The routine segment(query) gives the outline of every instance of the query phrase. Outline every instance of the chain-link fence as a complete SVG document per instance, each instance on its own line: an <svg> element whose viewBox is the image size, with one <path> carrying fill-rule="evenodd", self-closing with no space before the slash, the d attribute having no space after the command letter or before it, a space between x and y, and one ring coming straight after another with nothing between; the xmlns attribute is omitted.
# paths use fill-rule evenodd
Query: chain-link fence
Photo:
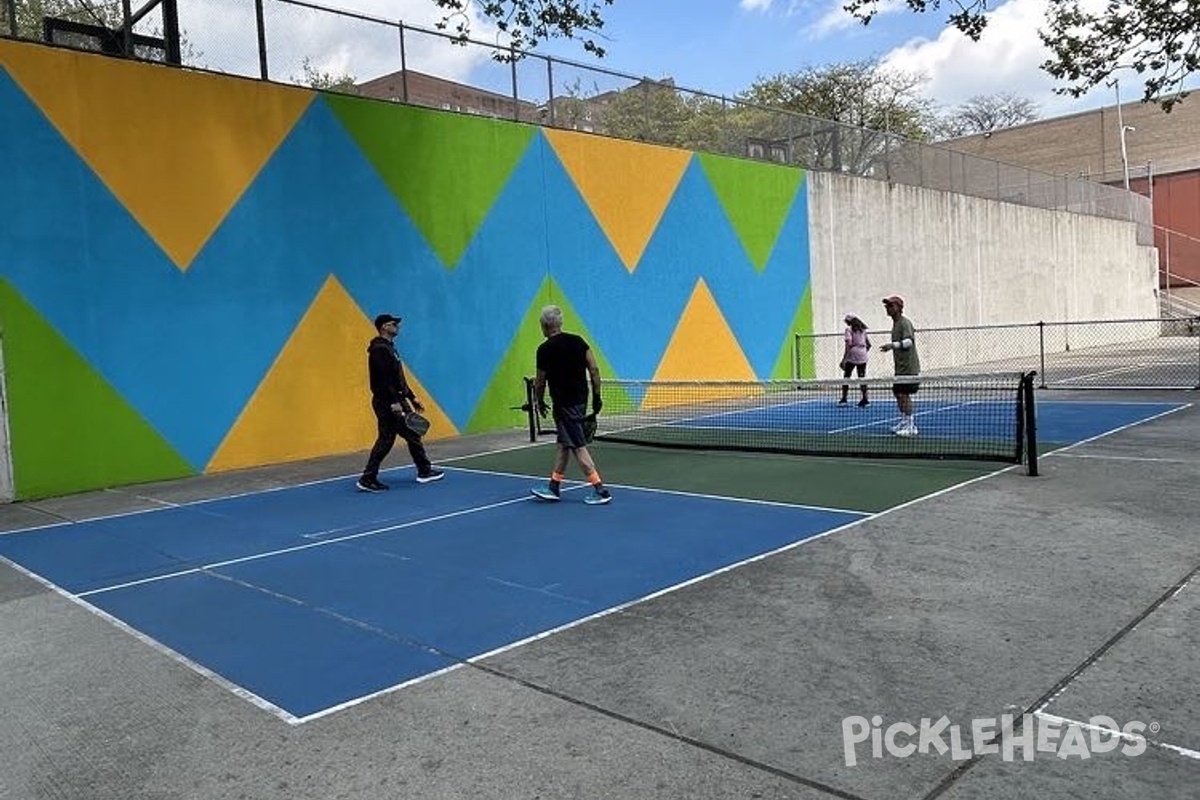
<svg viewBox="0 0 1200 800"><path fill-rule="evenodd" d="M1200 316L1185 318L1160 318L1056 322L917 329L916 341L923 375L977 374L1036 371L1040 388L1107 389L1125 388L1200 389ZM843 333L795 334L793 378L839 378L844 346ZM893 373L893 356L878 349L891 338L886 330L868 332L873 345L868 366L868 377L890 377Z"/></svg>
<svg viewBox="0 0 1200 800"><path fill-rule="evenodd" d="M707 152L754 158L1027 205L1138 222L1139 241L1152 243L1150 203L1142 196L1080 178L1047 174L906 139L893 134L754 105L736 99L676 86L670 79L655 80L532 53L518 53L495 43L459 39L445 32L292 0L207 0L183 3L171 0L129 16L130 5L112 0L61 0L54 6L57 17L101 30L90 37L60 38L59 44L182 64L188 67L279 81L447 110L504 118ZM0 33L17 38L42 39L45 34L39 11L46 6L34 0L0 0ZM138 42L118 35L130 29L149 40Z"/></svg>
<svg viewBox="0 0 1200 800"><path fill-rule="evenodd" d="M1200 239L1155 225L1154 230L1155 245L1158 251L1160 270L1159 293L1160 305L1164 317L1191 317L1200 316Z"/></svg>

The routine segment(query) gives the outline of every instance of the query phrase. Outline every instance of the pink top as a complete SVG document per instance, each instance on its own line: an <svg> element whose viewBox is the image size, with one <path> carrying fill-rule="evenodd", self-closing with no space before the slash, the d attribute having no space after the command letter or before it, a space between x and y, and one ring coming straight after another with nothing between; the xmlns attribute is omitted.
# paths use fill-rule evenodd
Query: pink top
<svg viewBox="0 0 1200 800"><path fill-rule="evenodd" d="M866 331L857 331L847 326L844 336L847 347L845 362L852 364L865 364L868 360L868 351L870 347L870 340Z"/></svg>

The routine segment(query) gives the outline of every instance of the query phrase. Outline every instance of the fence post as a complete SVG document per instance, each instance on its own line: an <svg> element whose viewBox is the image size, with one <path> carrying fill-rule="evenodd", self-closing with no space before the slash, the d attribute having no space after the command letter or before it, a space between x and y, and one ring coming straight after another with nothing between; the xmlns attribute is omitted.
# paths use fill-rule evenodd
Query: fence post
<svg viewBox="0 0 1200 800"><path fill-rule="evenodd" d="M400 22L398 26L401 70L402 98L404 103L409 103L408 80L406 58L406 51L405 28L403 22Z"/></svg>
<svg viewBox="0 0 1200 800"><path fill-rule="evenodd" d="M1033 377L1030 373L1022 377L1021 388L1024 410L1024 429L1026 458L1029 476L1035 476L1039 475L1038 462L1036 423L1035 398L1033 390Z"/></svg>
<svg viewBox="0 0 1200 800"><path fill-rule="evenodd" d="M121 39L122 53L125 58L131 58L134 56L133 35L132 9L130 0L122 0L121 7L122 16Z"/></svg>
<svg viewBox="0 0 1200 800"><path fill-rule="evenodd" d="M513 110L513 121L520 121L520 113L517 64L515 48L510 45L511 88L512 86Z"/></svg>
<svg viewBox="0 0 1200 800"><path fill-rule="evenodd" d="M17 29L16 6L15 0L6 0L6 6L8 14L9 24L9 33L12 38L17 38L18 33Z"/></svg>
<svg viewBox="0 0 1200 800"><path fill-rule="evenodd" d="M1045 328L1045 321L1038 321L1039 335L1039 341L1040 367L1039 372L1041 379L1040 388L1047 389L1046 374Z"/></svg>
<svg viewBox="0 0 1200 800"><path fill-rule="evenodd" d="M267 45L265 27L265 18L263 0L255 0L255 10L258 50L259 54L260 76L262 80L269 80L269 75L267 52Z"/></svg>
<svg viewBox="0 0 1200 800"><path fill-rule="evenodd" d="M554 89L553 70L553 59L548 57L546 58L547 71L548 90L549 124L550 127L557 127L556 122L556 115Z"/></svg>

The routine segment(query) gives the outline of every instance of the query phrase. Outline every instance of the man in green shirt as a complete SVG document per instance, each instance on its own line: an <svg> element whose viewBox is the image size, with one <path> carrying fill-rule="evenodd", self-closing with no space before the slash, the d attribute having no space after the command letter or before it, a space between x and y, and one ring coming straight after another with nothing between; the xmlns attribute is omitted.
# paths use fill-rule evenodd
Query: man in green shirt
<svg viewBox="0 0 1200 800"><path fill-rule="evenodd" d="M911 321L903 315L904 302L901 297L893 295L882 300L886 312L893 322L889 343L883 345L880 351L893 353L894 363L894 372L898 379L893 385L893 391L901 417L900 423L893 430L899 436L914 436L918 435L913 413L913 396L919 389L920 363L915 341L915 330Z"/></svg>

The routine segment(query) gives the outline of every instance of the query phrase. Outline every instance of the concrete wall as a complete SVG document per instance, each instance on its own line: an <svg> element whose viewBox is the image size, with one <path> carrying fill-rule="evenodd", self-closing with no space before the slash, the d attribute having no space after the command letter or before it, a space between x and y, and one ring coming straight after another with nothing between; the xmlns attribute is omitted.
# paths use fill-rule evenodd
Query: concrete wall
<svg viewBox="0 0 1200 800"><path fill-rule="evenodd" d="M891 327L880 302L883 296L899 294L906 299L906 313L919 329L1049 321L1157 317L1155 249L1137 245L1135 224L827 173L809 174L812 315L814 332L840 331L845 313L857 313L874 331ZM1037 338L1029 330L960 335L955 347L923 348L924 371L1013 357L1037 348ZM815 355L816 374L830 377L840 354L840 339L832 338ZM877 356L875 374L887 373L890 359Z"/></svg>

